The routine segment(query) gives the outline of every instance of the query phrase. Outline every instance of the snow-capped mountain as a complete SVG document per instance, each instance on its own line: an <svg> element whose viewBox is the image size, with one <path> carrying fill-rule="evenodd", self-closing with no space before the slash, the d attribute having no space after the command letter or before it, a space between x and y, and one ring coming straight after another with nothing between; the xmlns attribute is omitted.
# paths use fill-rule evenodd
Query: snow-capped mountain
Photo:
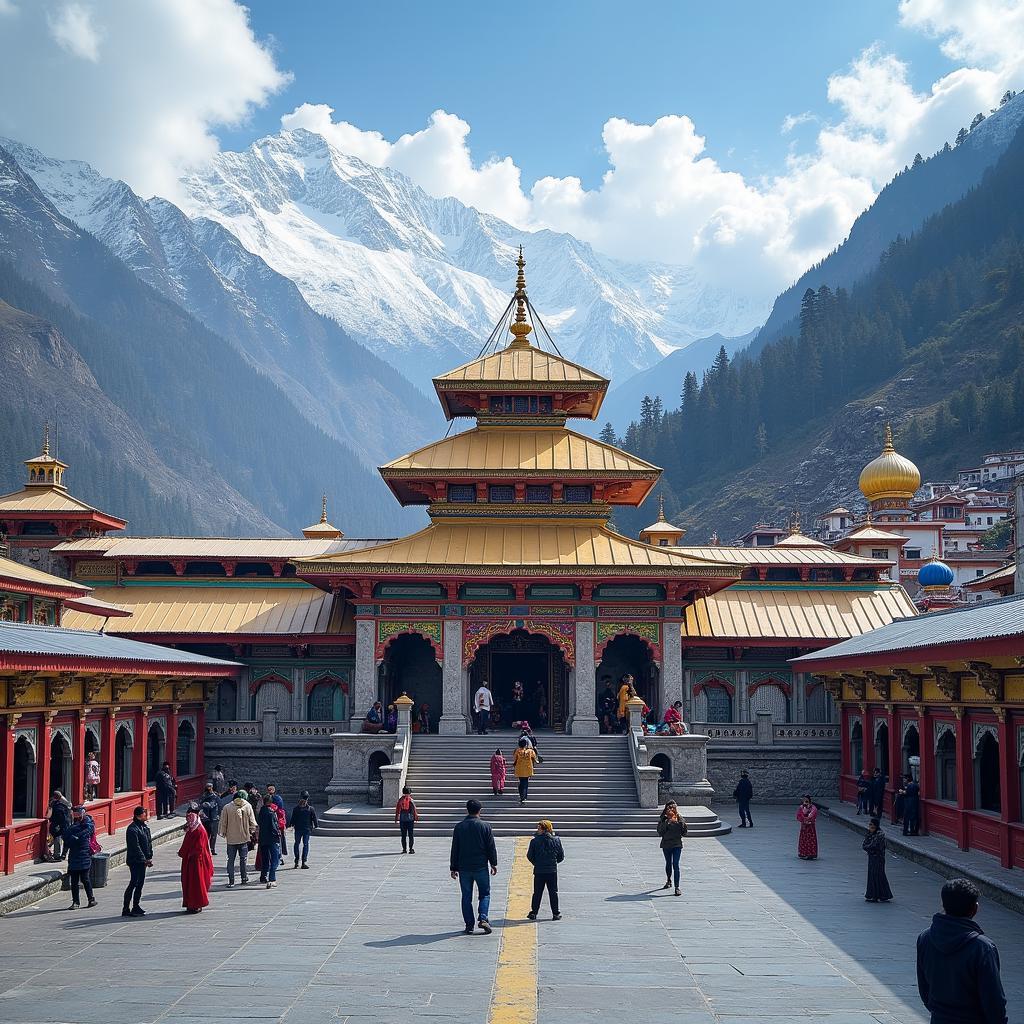
<svg viewBox="0 0 1024 1024"><path fill-rule="evenodd" d="M213 220L187 217L178 207L160 198L141 200L125 183L105 178L84 162L55 160L12 140L0 139L1 145L63 215L100 240L142 279L237 347L255 367L275 381L304 416L357 451L363 459L375 464L393 455L396 448L414 448L435 435L440 418L433 405L390 366L353 341L335 321L312 311L294 284L241 245L236 237Z"/></svg>
<svg viewBox="0 0 1024 1024"><path fill-rule="evenodd" d="M705 286L688 267L628 264L606 258L572 236L548 231L526 232L451 198L433 198L400 172L368 164L331 146L322 136L300 129L263 138L243 152L224 152L182 181L189 213L223 224L250 251L295 283L313 308L337 320L350 334L425 387L429 376L476 354L507 303L515 276L517 246L524 245L531 298L563 353L620 380L655 363L671 351L714 332L737 336L760 324L768 311L742 297Z"/></svg>

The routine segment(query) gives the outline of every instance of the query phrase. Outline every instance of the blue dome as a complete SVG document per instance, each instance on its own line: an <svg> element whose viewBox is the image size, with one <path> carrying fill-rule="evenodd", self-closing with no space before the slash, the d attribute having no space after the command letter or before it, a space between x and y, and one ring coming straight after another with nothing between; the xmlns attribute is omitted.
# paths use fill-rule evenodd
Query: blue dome
<svg viewBox="0 0 1024 1024"><path fill-rule="evenodd" d="M943 561L933 560L921 567L918 574L918 581L921 587L947 587L953 583L955 576L953 572Z"/></svg>

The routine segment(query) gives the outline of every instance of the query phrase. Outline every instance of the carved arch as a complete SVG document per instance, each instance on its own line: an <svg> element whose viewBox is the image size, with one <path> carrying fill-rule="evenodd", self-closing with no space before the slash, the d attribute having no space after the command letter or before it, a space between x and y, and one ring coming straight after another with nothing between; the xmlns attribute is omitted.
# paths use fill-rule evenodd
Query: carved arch
<svg viewBox="0 0 1024 1024"><path fill-rule="evenodd" d="M285 687L290 695L293 693L293 685L292 680L277 672L270 672L251 681L249 685L249 695L255 695L263 685L269 683L279 683Z"/></svg>
<svg viewBox="0 0 1024 1024"><path fill-rule="evenodd" d="M496 637L502 635L508 635L518 630L543 637L559 649L569 667L575 666L575 625L573 621L522 619L518 620L492 620L466 621L463 634L463 667L469 667L475 659L479 649Z"/></svg>
<svg viewBox="0 0 1024 1024"><path fill-rule="evenodd" d="M955 723L947 721L937 721L934 727L934 751L937 752L939 743L944 735L949 732L953 737L955 742L957 739L957 731Z"/></svg>
<svg viewBox="0 0 1024 1024"><path fill-rule="evenodd" d="M990 735L998 745L999 741L998 730L996 725L991 723L975 723L973 729L972 743L974 757L978 756L978 751L983 739L986 735Z"/></svg>
<svg viewBox="0 0 1024 1024"><path fill-rule="evenodd" d="M788 698L792 697L792 684L772 674L768 674L756 678L756 680L748 684L747 690L748 696L754 694L759 688L766 686L773 686L779 688Z"/></svg>
<svg viewBox="0 0 1024 1024"><path fill-rule="evenodd" d="M375 656L378 661L383 659L387 650L398 637L405 635L418 635L430 644L436 660L439 665L443 663L443 644L441 622L437 620L429 621L398 621L378 620L377 625L377 640L375 650Z"/></svg>
<svg viewBox="0 0 1024 1024"><path fill-rule="evenodd" d="M626 635L632 636L642 641L647 648L653 661L660 666L662 660L660 623L653 623L627 620L620 622L599 622L596 627L595 664L599 664L603 658L606 648L618 637Z"/></svg>
<svg viewBox="0 0 1024 1024"><path fill-rule="evenodd" d="M693 697L697 696L709 687L719 686L725 688L731 698L735 698L736 689L734 685L727 680L718 676L713 676L703 679L694 685L693 690Z"/></svg>
<svg viewBox="0 0 1024 1024"><path fill-rule="evenodd" d="M322 684L332 684L338 686L342 692L347 694L349 691L349 681L333 671L325 670L314 675L307 679L304 685L304 695L309 696L316 687Z"/></svg>

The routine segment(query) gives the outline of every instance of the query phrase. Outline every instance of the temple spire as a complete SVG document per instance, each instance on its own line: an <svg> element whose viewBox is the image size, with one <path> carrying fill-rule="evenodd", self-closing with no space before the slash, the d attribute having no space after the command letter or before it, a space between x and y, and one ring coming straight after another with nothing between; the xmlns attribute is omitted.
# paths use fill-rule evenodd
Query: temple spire
<svg viewBox="0 0 1024 1024"><path fill-rule="evenodd" d="M44 440L42 450L42 457L50 457L49 427L48 420L44 425Z"/></svg>
<svg viewBox="0 0 1024 1024"><path fill-rule="evenodd" d="M522 245L520 245L518 258L516 262L518 270L514 299L516 303L516 313L509 329L513 337L509 347L529 347L528 335L532 332L532 325L528 322L527 315L528 302L524 269L526 264L523 255Z"/></svg>
<svg viewBox="0 0 1024 1024"><path fill-rule="evenodd" d="M801 532L801 517L799 509L796 509L793 513L790 521L789 530L790 536L799 535Z"/></svg>
<svg viewBox="0 0 1024 1024"><path fill-rule="evenodd" d="M327 498L326 494L322 494L322 511L320 521L322 523L327 523Z"/></svg>
<svg viewBox="0 0 1024 1024"><path fill-rule="evenodd" d="M664 503L664 495L661 493L659 493L659 512L658 521L661 522L667 521L665 520Z"/></svg>
<svg viewBox="0 0 1024 1024"><path fill-rule="evenodd" d="M893 434L890 422L885 423L885 435L883 449L883 454L895 452Z"/></svg>

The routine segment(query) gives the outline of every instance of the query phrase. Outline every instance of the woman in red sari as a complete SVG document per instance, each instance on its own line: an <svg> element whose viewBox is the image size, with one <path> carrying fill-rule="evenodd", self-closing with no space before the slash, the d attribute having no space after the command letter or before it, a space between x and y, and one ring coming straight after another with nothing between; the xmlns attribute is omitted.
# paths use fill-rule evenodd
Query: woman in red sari
<svg viewBox="0 0 1024 1024"><path fill-rule="evenodd" d="M813 804L809 795L804 795L796 813L796 818L800 825L798 841L798 855L800 859L809 860L817 859L818 851L816 829L817 807Z"/></svg>
<svg viewBox="0 0 1024 1024"><path fill-rule="evenodd" d="M191 804L186 816L184 839L177 855L182 858L181 871L181 879L183 895L183 905L188 913L198 913L209 904L208 893L214 874L214 866L206 831L202 826L198 812Z"/></svg>

